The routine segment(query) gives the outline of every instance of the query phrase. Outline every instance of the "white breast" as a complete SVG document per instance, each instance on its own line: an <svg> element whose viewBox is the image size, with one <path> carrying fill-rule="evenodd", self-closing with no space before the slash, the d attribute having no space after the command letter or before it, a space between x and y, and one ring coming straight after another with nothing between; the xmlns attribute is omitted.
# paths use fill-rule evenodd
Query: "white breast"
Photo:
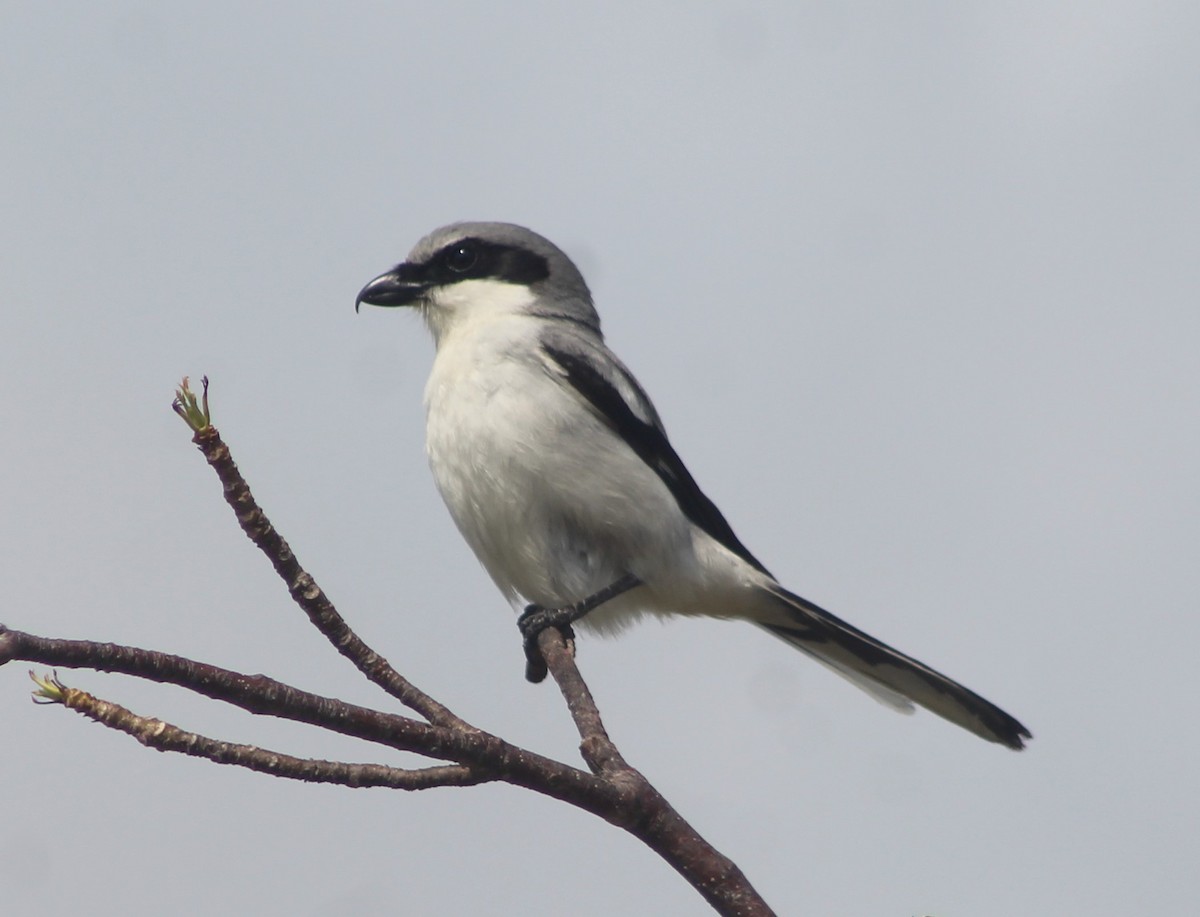
<svg viewBox="0 0 1200 917"><path fill-rule="evenodd" d="M658 570L673 569L690 545L690 527L666 487L547 364L536 348L537 319L520 315L490 316L468 323L458 322L440 335L438 351L426 390L428 454L437 485L460 531L499 587L512 602L527 601L551 607L574 603L631 571L650 583Z"/></svg>

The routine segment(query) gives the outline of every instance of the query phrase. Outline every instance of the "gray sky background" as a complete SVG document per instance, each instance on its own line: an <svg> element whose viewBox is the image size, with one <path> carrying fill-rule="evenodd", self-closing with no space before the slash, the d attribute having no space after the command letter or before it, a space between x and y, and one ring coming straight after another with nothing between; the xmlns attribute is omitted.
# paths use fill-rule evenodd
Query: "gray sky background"
<svg viewBox="0 0 1200 917"><path fill-rule="evenodd" d="M217 422L266 511L362 635L419 684L479 725L559 759L576 761L573 729L553 688L528 686L509 610L452 528L424 465L421 392L433 349L415 315L352 308L356 291L436 225L463 218L521 221L560 243L585 269L611 342L654 396L680 454L747 544L787 585L1004 705L1035 732L1031 749L1018 756L922 714L901 718L752 627L704 621L644 624L617 641L584 639L580 661L622 750L716 846L735 859L780 914L1013 915L1187 913L1197 898L1199 615L1200 23L1195 3L673 3L624 12L609 4L6 4L0 15L0 292L0 528L5 624L36 632L157 647L357 701L383 703L307 624L235 523L169 400L181 375L210 375ZM559 804L503 786L416 794L306 786L163 754L29 699L25 664L0 669L1 884L6 913L575 914L706 914L696 893L622 831ZM324 758L403 760L128 679L64 671L67 682L202 733Z"/></svg>

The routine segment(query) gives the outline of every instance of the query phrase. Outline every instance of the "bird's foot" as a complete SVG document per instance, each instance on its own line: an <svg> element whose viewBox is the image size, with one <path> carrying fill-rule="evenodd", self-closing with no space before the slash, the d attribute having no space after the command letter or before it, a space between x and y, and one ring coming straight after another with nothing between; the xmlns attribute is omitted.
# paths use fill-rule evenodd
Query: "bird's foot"
<svg viewBox="0 0 1200 917"><path fill-rule="evenodd" d="M625 574L608 586L574 604L559 608L549 609L530 604L518 618L518 625L523 635L526 660L526 679L533 684L544 680L547 674L547 667L538 646L538 635L548 627L558 627L566 640L574 640L574 634L570 625L604 603L642 584L640 579L632 574Z"/></svg>
<svg viewBox="0 0 1200 917"><path fill-rule="evenodd" d="M565 640L574 640L574 633L570 623L577 618L577 610L574 606L558 609L547 609L532 604L527 606L518 619L518 626L523 636L523 646L526 659L525 677L529 683L541 683L546 677L548 672L546 663L538 645L538 638L541 632L549 627L557 627L562 633Z"/></svg>

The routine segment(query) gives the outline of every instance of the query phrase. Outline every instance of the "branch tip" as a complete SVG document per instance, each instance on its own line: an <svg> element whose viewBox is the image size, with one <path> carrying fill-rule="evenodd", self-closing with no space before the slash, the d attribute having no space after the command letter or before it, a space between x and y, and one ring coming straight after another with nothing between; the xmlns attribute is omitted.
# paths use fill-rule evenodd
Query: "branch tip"
<svg viewBox="0 0 1200 917"><path fill-rule="evenodd" d="M202 376L202 392L200 396L191 391L189 384L189 378L185 376L176 391L175 397L172 403L172 408L188 425L194 432L198 433L208 428L211 424L211 416L208 398L208 391L209 381L207 376Z"/></svg>
<svg viewBox="0 0 1200 917"><path fill-rule="evenodd" d="M66 686L59 680L56 672L39 677L33 670L29 670L29 676L39 688L33 694L32 699L34 703L43 704L61 704L65 703Z"/></svg>

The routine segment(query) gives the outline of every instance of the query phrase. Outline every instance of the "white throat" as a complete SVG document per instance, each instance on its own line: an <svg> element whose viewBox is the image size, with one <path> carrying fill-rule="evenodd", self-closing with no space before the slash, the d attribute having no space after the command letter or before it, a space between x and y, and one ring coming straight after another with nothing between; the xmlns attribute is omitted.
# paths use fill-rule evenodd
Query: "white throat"
<svg viewBox="0 0 1200 917"><path fill-rule="evenodd" d="M490 279L464 281L432 290L421 310L438 346L446 335L460 330L464 327L488 323L496 319L523 313L536 301L535 293L527 286Z"/></svg>

